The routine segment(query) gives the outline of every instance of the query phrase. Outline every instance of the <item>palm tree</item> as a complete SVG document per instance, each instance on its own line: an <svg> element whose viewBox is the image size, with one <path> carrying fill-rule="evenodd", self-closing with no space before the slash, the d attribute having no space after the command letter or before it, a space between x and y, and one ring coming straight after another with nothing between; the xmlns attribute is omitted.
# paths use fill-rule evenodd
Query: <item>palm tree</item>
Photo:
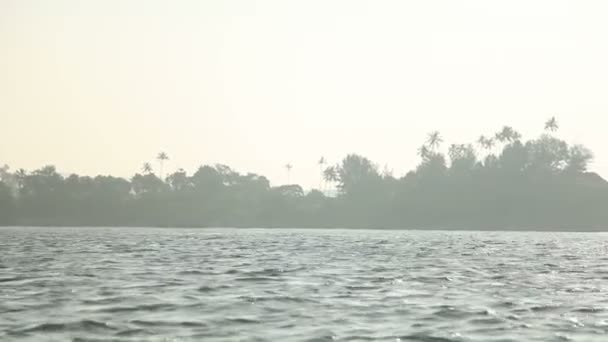
<svg viewBox="0 0 608 342"><path fill-rule="evenodd" d="M168 155L164 152L160 152L157 157L157 159L159 162L160 166L160 170L159 174L161 181L163 178L163 172L164 162L168 160L170 160L169 159Z"/></svg>
<svg viewBox="0 0 608 342"><path fill-rule="evenodd" d="M323 172L323 174L325 181L329 182L333 182L338 181L338 174L336 168L332 166L333 167L327 167Z"/></svg>
<svg viewBox="0 0 608 342"><path fill-rule="evenodd" d="M488 138L485 142L485 146L484 146L488 151L490 154L495 145L495 140L492 138Z"/></svg>
<svg viewBox="0 0 608 342"><path fill-rule="evenodd" d="M545 124L545 130L552 132L554 132L558 130L559 129L559 125L555 117L551 117Z"/></svg>
<svg viewBox="0 0 608 342"><path fill-rule="evenodd" d="M25 185L25 180L27 176L27 172L23 169L21 168L15 172L15 175L17 183L19 190L23 189Z"/></svg>
<svg viewBox="0 0 608 342"><path fill-rule="evenodd" d="M319 189L321 190L323 186L323 168L326 163L326 160L322 155L318 162L320 174L320 180Z"/></svg>
<svg viewBox="0 0 608 342"><path fill-rule="evenodd" d="M152 167L150 163L147 162L143 164L142 170L144 174L151 174L152 172Z"/></svg>
<svg viewBox="0 0 608 342"><path fill-rule="evenodd" d="M421 158L425 159L429 156L430 152L430 151L426 144L423 144L418 150L418 154Z"/></svg>
<svg viewBox="0 0 608 342"><path fill-rule="evenodd" d="M480 147L485 148L485 144L488 138L487 138L483 135L482 135L478 138L477 142Z"/></svg>
<svg viewBox="0 0 608 342"><path fill-rule="evenodd" d="M291 171L293 167L294 166L290 163L287 163L285 166L285 167L287 171L287 183L290 184L290 177Z"/></svg>
<svg viewBox="0 0 608 342"><path fill-rule="evenodd" d="M427 143L431 150L434 150L439 147L443 140L438 131L434 131L428 134Z"/></svg>
<svg viewBox="0 0 608 342"><path fill-rule="evenodd" d="M513 129L513 128L508 126L504 126L500 132L496 133L495 138L497 140L504 143L505 142L512 142L521 139L521 134Z"/></svg>
<svg viewBox="0 0 608 342"><path fill-rule="evenodd" d="M495 139L500 142L503 143L507 141L509 136L510 136L510 132L509 127L505 126L504 126L501 131L497 132L495 135Z"/></svg>
<svg viewBox="0 0 608 342"><path fill-rule="evenodd" d="M324 169L323 173L323 177L327 184L330 184L338 181L339 179L337 169L335 166L331 166ZM326 189L327 192L330 189Z"/></svg>
<svg viewBox="0 0 608 342"><path fill-rule="evenodd" d="M517 131L513 130L511 135L512 141L517 141L521 139L522 137L521 133L520 133Z"/></svg>
<svg viewBox="0 0 608 342"><path fill-rule="evenodd" d="M477 141L481 148L488 150L488 152L492 150L495 144L495 142L493 138L488 138L483 135L479 137L478 141Z"/></svg>

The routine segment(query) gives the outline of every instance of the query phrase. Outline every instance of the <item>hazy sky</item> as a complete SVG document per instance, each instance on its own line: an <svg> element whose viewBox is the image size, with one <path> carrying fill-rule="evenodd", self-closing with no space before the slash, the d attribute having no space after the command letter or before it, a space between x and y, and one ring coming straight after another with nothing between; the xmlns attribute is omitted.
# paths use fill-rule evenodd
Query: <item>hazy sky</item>
<svg viewBox="0 0 608 342"><path fill-rule="evenodd" d="M309 0L243 1L65 0L0 0L0 162L30 170L52 162L63 172L130 176L162 150L170 154L169 170L181 167L193 172L201 163L225 163L239 170L266 174L274 184L286 182L285 163L293 163L292 180L308 186L319 184L317 160L322 155L334 163L350 152L360 153L400 175L417 164L416 151L430 130L440 130L448 143L474 141L480 133L491 134L507 123L528 137L539 135L547 118L556 115L562 127L557 134L570 142L582 142L597 153L593 169L608 177L607 117L608 101L608 1L487 1L417 1Z"/></svg>

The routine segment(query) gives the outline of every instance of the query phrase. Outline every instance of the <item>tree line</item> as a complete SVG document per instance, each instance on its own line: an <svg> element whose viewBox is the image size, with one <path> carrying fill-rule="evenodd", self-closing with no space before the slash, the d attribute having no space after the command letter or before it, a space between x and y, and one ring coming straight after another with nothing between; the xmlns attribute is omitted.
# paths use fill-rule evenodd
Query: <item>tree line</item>
<svg viewBox="0 0 608 342"><path fill-rule="evenodd" d="M297 184L272 186L266 177L252 173L240 173L225 165L204 165L191 175L182 169L167 175L163 174L164 163L170 158L164 153L158 154L159 172L155 173L149 163L130 179L108 176L89 177L74 174L64 177L51 165L29 172L22 169L13 171L7 166L0 168L0 225L115 226L220 227L304 227L482 229L549 229L600 230L608 226L608 183L598 175L587 171L594 155L583 145L571 145L555 136L559 127L556 118L546 121L544 132L539 137L525 141L520 133L508 125L492 136L482 136L474 143L444 145L440 132L430 132L427 140L418 150L420 163L403 177L396 177L361 155L351 154L335 165L328 165L324 157L318 161L320 176L338 190L336 195L328 196L318 189L306 192ZM287 172L293 165L286 164Z"/></svg>

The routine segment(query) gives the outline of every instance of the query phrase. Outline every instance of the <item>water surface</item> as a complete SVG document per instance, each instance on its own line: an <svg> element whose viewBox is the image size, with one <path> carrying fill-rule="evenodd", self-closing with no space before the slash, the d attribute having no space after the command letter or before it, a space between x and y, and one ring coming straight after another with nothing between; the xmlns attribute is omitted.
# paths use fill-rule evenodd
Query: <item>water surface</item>
<svg viewBox="0 0 608 342"><path fill-rule="evenodd" d="M2 228L0 232L0 341L366 341L608 341L608 234L575 233L375 231L371 230L197 229L41 228Z"/></svg>

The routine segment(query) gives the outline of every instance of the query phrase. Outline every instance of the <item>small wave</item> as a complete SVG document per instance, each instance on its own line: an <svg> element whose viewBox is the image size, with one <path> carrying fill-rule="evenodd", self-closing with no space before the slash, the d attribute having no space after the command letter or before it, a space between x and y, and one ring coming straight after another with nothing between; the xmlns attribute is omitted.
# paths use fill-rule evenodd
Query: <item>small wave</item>
<svg viewBox="0 0 608 342"><path fill-rule="evenodd" d="M143 305L139 305L126 307L111 307L98 310L100 312L115 313L122 312L145 311L157 311L170 310L175 308L176 306L172 304L147 304Z"/></svg>
<svg viewBox="0 0 608 342"><path fill-rule="evenodd" d="M552 311L560 309L560 306L552 305L540 305L536 306L532 306L530 309L531 311L536 312L543 312Z"/></svg>
<svg viewBox="0 0 608 342"><path fill-rule="evenodd" d="M133 320L129 322L139 326L149 327L160 326L165 326L176 327L180 326L185 327L204 327L208 325L202 322L190 321L180 321L176 322L166 321L155 321L137 320Z"/></svg>
<svg viewBox="0 0 608 342"><path fill-rule="evenodd" d="M492 325L501 324L505 322L501 319L497 318L493 317L495 318L481 318L469 320L469 322L473 324L488 325Z"/></svg>
<svg viewBox="0 0 608 342"><path fill-rule="evenodd" d="M227 321L231 323L244 324L257 324L262 323L258 320L249 318L228 318Z"/></svg>
<svg viewBox="0 0 608 342"><path fill-rule="evenodd" d="M119 331L114 335L116 336L133 336L142 334L144 331L144 329L126 329L128 330L123 330Z"/></svg>
<svg viewBox="0 0 608 342"><path fill-rule="evenodd" d="M311 342L326 342L333 341L337 340L337 338L333 331L329 329L325 328L321 328L315 330L308 333L307 336L311 336L309 338L304 340L304 341Z"/></svg>
<svg viewBox="0 0 608 342"><path fill-rule="evenodd" d="M556 337L558 341L572 341L573 339L563 334L557 333L556 332L555 337Z"/></svg>
<svg viewBox="0 0 608 342"><path fill-rule="evenodd" d="M202 286L198 288L197 291L200 292L206 293L207 292L211 292L215 290L216 290L216 288L209 286Z"/></svg>
<svg viewBox="0 0 608 342"><path fill-rule="evenodd" d="M28 278L22 277L9 277L7 278L0 278L0 283L10 282L23 280Z"/></svg>
<svg viewBox="0 0 608 342"><path fill-rule="evenodd" d="M374 286L356 285L348 285L344 287L349 290L359 291L374 290L375 290L382 288L378 286Z"/></svg>
<svg viewBox="0 0 608 342"><path fill-rule="evenodd" d="M598 313L603 312L607 309L604 308L596 307L585 307L581 308L578 308L573 310L574 312L587 313Z"/></svg>
<svg viewBox="0 0 608 342"><path fill-rule="evenodd" d="M275 281L280 280L280 278L270 277L254 276L250 276L252 277L243 277L235 278L235 281L244 282L258 282L271 281Z"/></svg>
<svg viewBox="0 0 608 342"><path fill-rule="evenodd" d="M454 307L443 307L433 313L434 316L437 316L445 318L460 318L469 316L473 315L469 312L468 312L458 309Z"/></svg>
<svg viewBox="0 0 608 342"><path fill-rule="evenodd" d="M318 301L308 298L288 296L275 296L259 297L245 296L241 296L240 299L244 301L252 303L259 302L265 302L274 301L278 302L299 303L318 303Z"/></svg>
<svg viewBox="0 0 608 342"><path fill-rule="evenodd" d="M210 274L209 272L205 272L198 270L184 270L186 271L181 271L177 274L180 275L206 275Z"/></svg>
<svg viewBox="0 0 608 342"><path fill-rule="evenodd" d="M212 286L204 285L197 288L197 291L202 293L211 292L219 290L228 289L233 288L231 287L233 286L224 284L225 285Z"/></svg>
<svg viewBox="0 0 608 342"><path fill-rule="evenodd" d="M121 296L117 296L115 297L104 298L94 299L85 299L81 301L83 304L88 305L105 305L117 303L121 303L129 299L128 297Z"/></svg>
<svg viewBox="0 0 608 342"><path fill-rule="evenodd" d="M245 275L254 277L257 276L264 276L275 277L283 275L285 273L294 271L299 269L290 270L282 269L277 269L271 268L273 269L267 269L256 271L250 271L245 273Z"/></svg>
<svg viewBox="0 0 608 342"><path fill-rule="evenodd" d="M92 320L83 320L81 321L65 323L44 323L31 326L16 331L14 332L21 333L27 333L42 332L47 333L69 331L79 331L102 330L115 330L117 329L111 326L106 323Z"/></svg>
<svg viewBox="0 0 608 342"><path fill-rule="evenodd" d="M440 337L424 334L416 334L414 335L408 335L399 337L399 340L406 341L427 342L456 342L460 340L444 337Z"/></svg>
<svg viewBox="0 0 608 342"><path fill-rule="evenodd" d="M439 276L435 277L429 276L420 276L412 279L414 281L424 283L435 283L449 281L449 282L453 281L453 279L449 277L445 276Z"/></svg>
<svg viewBox="0 0 608 342"><path fill-rule="evenodd" d="M343 338L341 338L341 340L348 341L374 341L378 340L378 338L370 336L360 335L353 335L351 336L347 336ZM336 339L332 339L332 341L334 340Z"/></svg>

